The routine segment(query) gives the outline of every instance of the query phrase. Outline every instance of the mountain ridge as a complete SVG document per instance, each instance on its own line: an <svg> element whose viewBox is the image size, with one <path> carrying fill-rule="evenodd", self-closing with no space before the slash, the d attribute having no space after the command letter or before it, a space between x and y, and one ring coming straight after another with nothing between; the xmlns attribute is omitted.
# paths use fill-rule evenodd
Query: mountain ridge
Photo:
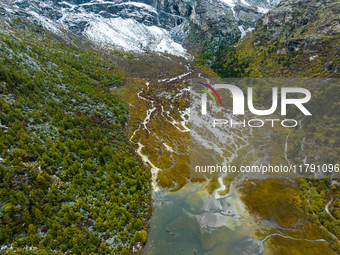
<svg viewBox="0 0 340 255"><path fill-rule="evenodd" d="M14 2L5 1L1 4L7 11L28 19L56 33L60 32L61 28L69 30L73 33L86 36L95 42L108 47L119 47L127 51L142 52L154 51L161 53L168 53L181 56L189 57L182 45L186 43L186 38L191 29L190 23L198 26L204 33L212 48L217 49L236 42L254 27L257 20L280 1L256 0L221 0L217 1L205 0L179 0L161 1L157 0L131 1L102 1L98 0L86 1L69 0L65 1L56 0L50 1L22 0Z"/></svg>

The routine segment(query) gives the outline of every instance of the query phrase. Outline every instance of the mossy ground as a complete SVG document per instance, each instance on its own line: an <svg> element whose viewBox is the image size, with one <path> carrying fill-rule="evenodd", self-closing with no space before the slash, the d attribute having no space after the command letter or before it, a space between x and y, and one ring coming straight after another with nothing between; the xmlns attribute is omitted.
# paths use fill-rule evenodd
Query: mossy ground
<svg viewBox="0 0 340 255"><path fill-rule="evenodd" d="M311 215L304 213L302 199L303 192L299 187L298 181L285 180L279 179L266 179L264 180L253 180L242 185L239 190L241 194L241 199L245 204L250 214L260 222L265 220L277 224L278 227L273 226L272 228L264 227L261 231L257 230L253 235L260 240L271 234L273 235L265 240L266 247L265 254L322 254L321 250L327 253L324 254L337 254L332 248L330 244L325 241L312 241L323 238L318 229L312 222ZM303 240L293 240L295 239L301 239Z"/></svg>
<svg viewBox="0 0 340 255"><path fill-rule="evenodd" d="M334 251L328 243L324 241L316 241L318 242L299 240L294 240L286 238L279 236L273 236L266 242L267 248L264 253L266 255L274 255L278 254L287 255L303 255L307 254L312 255L317 255L321 254L334 255L339 253Z"/></svg>
<svg viewBox="0 0 340 255"><path fill-rule="evenodd" d="M243 184L239 190L241 193L241 199L247 207L250 213L254 214L255 217L259 219L265 219L269 221L275 222L280 226L286 228L292 227L303 215L303 210L297 206L293 198L302 194L300 190L298 190L298 183L289 180L271 179L266 179L264 180L256 180Z"/></svg>

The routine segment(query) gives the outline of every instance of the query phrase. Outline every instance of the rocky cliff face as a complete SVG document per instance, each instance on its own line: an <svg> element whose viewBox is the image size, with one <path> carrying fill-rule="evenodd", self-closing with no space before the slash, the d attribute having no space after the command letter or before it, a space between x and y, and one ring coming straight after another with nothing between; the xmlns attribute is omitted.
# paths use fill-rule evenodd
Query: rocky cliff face
<svg viewBox="0 0 340 255"><path fill-rule="evenodd" d="M86 35L95 41L108 45L114 45L129 50L142 52L150 50L160 52L165 52L185 56L185 49L180 45L190 31L188 24L194 24L200 28L213 47L234 43L254 28L256 21L260 18L270 9L276 6L280 0L266 0L139 0L135 1L121 0L104 1L100 0L46 0L42 1L34 0L21 0L11 3L6 0L0 4L8 11L13 12L20 16L24 16L55 32L66 29L80 35Z"/></svg>
<svg viewBox="0 0 340 255"><path fill-rule="evenodd" d="M293 1L289 0L287 1L283 1L279 6L262 17L260 22L269 37L263 37L256 41L255 40L255 45L259 45L263 43L267 40L285 40L285 42L277 51L282 54L287 54L293 51L301 51L310 53L317 52L316 45L318 45L325 35L333 36L340 33L340 12L339 3L328 0L324 1L306 0Z"/></svg>
<svg viewBox="0 0 340 255"><path fill-rule="evenodd" d="M215 50L222 46L233 44L243 37L249 32L253 30L257 21L270 9L276 6L280 2L278 1L271 2L264 0L247 1L231 0L223 0L219 1L209 0L197 0L195 10L189 18L191 22L197 25L205 32L204 34L208 40L208 46L210 50Z"/></svg>
<svg viewBox="0 0 340 255"><path fill-rule="evenodd" d="M264 15L259 22L255 36L254 45L259 46L271 43L277 43L276 52L279 55L283 55L290 56L300 52L299 58L307 57L306 70L317 63L323 68L319 72L320 75L335 75L340 72L339 56L340 54L339 42L340 28L340 4L336 1L327 0L323 1L309 0L300 0L296 1L288 0L279 4L277 8Z"/></svg>

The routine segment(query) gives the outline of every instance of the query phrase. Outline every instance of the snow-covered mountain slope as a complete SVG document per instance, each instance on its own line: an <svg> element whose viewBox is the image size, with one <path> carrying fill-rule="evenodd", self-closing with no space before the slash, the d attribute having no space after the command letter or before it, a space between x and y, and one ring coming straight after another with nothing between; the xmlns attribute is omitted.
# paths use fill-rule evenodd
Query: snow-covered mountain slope
<svg viewBox="0 0 340 255"><path fill-rule="evenodd" d="M108 47L117 47L129 51L142 52L153 51L163 53L168 53L181 56L188 56L186 51L181 44L181 40L187 35L189 31L184 31L185 25L190 23L198 25L206 33L208 38L218 41L218 45L234 43L252 29L259 18L270 9L277 5L280 0L170 0L166 1L160 0L139 0L135 1L119 0L106 1L102 0L20 0L13 2L5 0L0 3L5 10L27 18L38 23L48 29L58 33L65 29L77 34L86 36L100 45ZM181 35L174 40L177 34Z"/></svg>
<svg viewBox="0 0 340 255"><path fill-rule="evenodd" d="M153 51L165 53L166 52L175 55L185 56L186 52L182 46L170 39L169 32L166 30L153 25L151 26L147 26L138 22L132 18L124 19L120 17L107 19L100 17L92 17L92 20L84 32L92 39L107 45L110 43L128 50L137 51Z"/></svg>

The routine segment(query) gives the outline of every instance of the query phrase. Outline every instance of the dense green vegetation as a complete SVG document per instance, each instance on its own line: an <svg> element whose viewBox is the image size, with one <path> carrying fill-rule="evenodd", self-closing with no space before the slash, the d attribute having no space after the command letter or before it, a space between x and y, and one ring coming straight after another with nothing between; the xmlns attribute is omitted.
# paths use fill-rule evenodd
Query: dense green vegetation
<svg viewBox="0 0 340 255"><path fill-rule="evenodd" d="M301 179L300 181L301 187L303 191L304 205L305 211L311 215L314 224L319 227L321 233L327 241L331 243L338 253L340 250L340 244L339 240L340 236L340 190L339 186L331 183L329 179L322 180L316 179L308 179L310 180ZM328 205L328 211L324 209Z"/></svg>
<svg viewBox="0 0 340 255"><path fill-rule="evenodd" d="M2 252L25 254L29 253L84 254L128 254L136 247L141 247L146 238L145 223L150 213L150 189L149 176L140 165L136 157L126 143L123 129L128 118L128 111L125 104L109 91L114 88L123 84L123 80L117 67L106 55L84 44L79 44L70 37L66 42L60 37L16 18L11 21L0 19L0 193L0 243Z"/></svg>

